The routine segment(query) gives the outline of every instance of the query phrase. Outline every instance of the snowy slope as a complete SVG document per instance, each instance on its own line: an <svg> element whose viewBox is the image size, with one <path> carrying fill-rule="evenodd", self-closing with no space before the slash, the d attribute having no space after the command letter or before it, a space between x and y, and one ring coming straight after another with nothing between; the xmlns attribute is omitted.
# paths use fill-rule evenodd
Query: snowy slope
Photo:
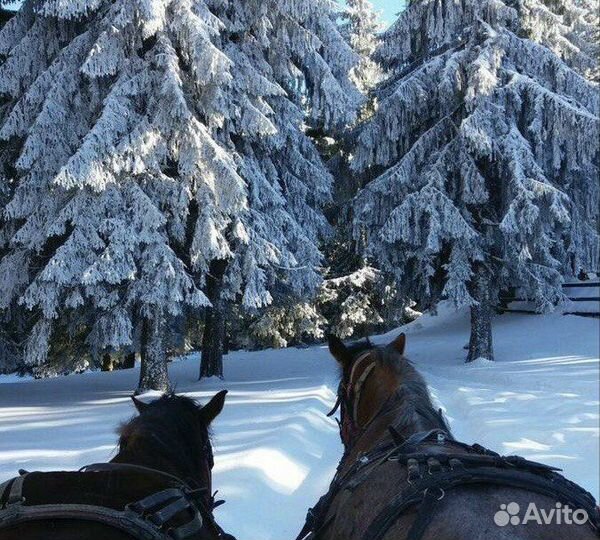
<svg viewBox="0 0 600 540"><path fill-rule="evenodd" d="M504 453L516 453L562 467L567 475L599 496L599 321L569 316L504 315L497 318L494 331L497 362L465 366L462 361L468 336L468 314L445 311L436 317L426 315L402 329L408 334L407 354L426 376L436 399L445 410L455 436L466 442L476 441ZM227 381L196 382L197 355L172 364L170 370L178 389L202 401L224 386L230 390L225 410L215 423L216 462L214 483L228 503L216 511L219 523L242 540L292 540L302 524L306 510L325 491L342 451L334 421L324 416L334 400L337 371L324 346L307 349L231 353L226 360ZM0 432L0 481L13 475L17 468L40 469L74 469L91 462L109 459L115 448L114 426L134 413L128 397L137 379L136 370L126 372L85 374L40 381L0 377ZM381 336L374 341L383 342L390 336Z"/></svg>

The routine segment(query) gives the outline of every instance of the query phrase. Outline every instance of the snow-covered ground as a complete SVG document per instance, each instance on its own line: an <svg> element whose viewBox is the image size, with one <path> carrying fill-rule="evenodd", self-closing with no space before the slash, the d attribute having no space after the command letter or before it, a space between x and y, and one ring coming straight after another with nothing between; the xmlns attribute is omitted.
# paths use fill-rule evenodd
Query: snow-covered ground
<svg viewBox="0 0 600 540"><path fill-rule="evenodd" d="M497 363L481 362L466 366L463 361L468 334L468 313L445 311L436 317L426 315L402 329L408 334L407 354L427 378L436 399L445 410L455 436L466 442L477 442L503 453L515 453L564 468L565 474L599 496L599 320L557 315L538 316L509 314L496 318L494 335ZM225 409L214 425L216 462L214 483L228 503L217 510L217 518L224 528L244 540L292 540L302 524L307 507L313 505L327 487L342 451L335 422L324 415L334 402L337 371L324 346L305 349L231 353L225 361L227 380L196 381L198 359L195 355L171 365L170 372L178 390L203 401L223 386L230 390ZM11 376L0 377L0 422L0 481L12 476L17 469L75 469L87 463L108 460L115 450L115 426L134 413L129 396L137 380L137 369L112 373L89 373L42 381L19 380ZM397 332L374 339L382 343Z"/></svg>

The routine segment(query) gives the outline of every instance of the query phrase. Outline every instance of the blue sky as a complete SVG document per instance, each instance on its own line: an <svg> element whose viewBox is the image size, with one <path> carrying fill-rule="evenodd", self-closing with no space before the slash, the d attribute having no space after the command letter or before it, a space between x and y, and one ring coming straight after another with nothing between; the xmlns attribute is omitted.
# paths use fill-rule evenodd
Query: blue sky
<svg viewBox="0 0 600 540"><path fill-rule="evenodd" d="M376 9L377 10L382 12L383 18L386 24L391 24L395 20L397 13L403 9L405 3L404 0L371 0L371 1Z"/></svg>

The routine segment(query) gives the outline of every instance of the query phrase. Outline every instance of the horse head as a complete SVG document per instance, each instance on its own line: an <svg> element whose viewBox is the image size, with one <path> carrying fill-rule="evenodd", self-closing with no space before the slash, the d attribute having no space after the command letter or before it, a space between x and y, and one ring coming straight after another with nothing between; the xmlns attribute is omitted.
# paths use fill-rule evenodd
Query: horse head
<svg viewBox="0 0 600 540"><path fill-rule="evenodd" d="M131 397L139 414L134 417L119 428L119 450L117 455L112 461L116 463L128 463L152 468L178 477L195 487L206 487L210 492L213 462L213 454L210 433L210 425L223 408L227 391L220 391L203 407L190 398L173 394L166 394L152 402L146 403L135 397Z"/></svg>

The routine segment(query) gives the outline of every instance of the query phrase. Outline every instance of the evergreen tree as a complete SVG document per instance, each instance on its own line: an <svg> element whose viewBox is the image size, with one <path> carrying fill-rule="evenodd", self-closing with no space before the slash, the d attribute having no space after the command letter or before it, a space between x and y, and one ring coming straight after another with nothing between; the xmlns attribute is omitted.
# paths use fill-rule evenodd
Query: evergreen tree
<svg viewBox="0 0 600 540"><path fill-rule="evenodd" d="M385 322L379 311L380 306L375 303L376 299L384 290L382 277L380 272L374 268L364 265L357 270L336 278L325 279L319 299L320 309L326 316L329 323L329 333L342 338L349 338L356 334L366 336Z"/></svg>
<svg viewBox="0 0 600 540"><path fill-rule="evenodd" d="M344 13L345 22L342 27L342 34L353 49L360 56L360 62L351 70L351 79L361 93L366 94L380 82L383 76L380 66L375 62L373 57L378 43L378 35L383 29L379 16L374 10L370 0L346 0L346 9Z"/></svg>
<svg viewBox="0 0 600 540"><path fill-rule="evenodd" d="M19 325L14 313L2 308L3 303L0 299L0 374L14 372L20 367L22 360L18 344L19 338ZM5 207L10 191L4 171L0 169L0 210ZM14 15L14 11L5 8L5 6L10 6L11 2L0 0L0 30ZM2 220L0 215L0 260L6 253L5 243L3 240ZM6 106L5 100L0 97L0 117L2 117L2 112ZM4 145L0 145L0 155L8 150ZM1 156L0 162L5 161Z"/></svg>
<svg viewBox="0 0 600 540"><path fill-rule="evenodd" d="M222 126L222 142L236 157L239 173L246 183L248 191L247 209L240 214L238 239L230 252L223 255L211 270L207 292L211 303L205 322L200 376L221 375L227 313L231 313L231 303L240 303L250 321L283 319L286 308L299 302L296 312L320 286L322 257L319 245L330 229L323 215L323 207L331 198L332 178L306 128L326 133L336 133L352 123L360 100L358 93L349 80L349 74L358 58L343 40L335 23L336 5L328 0L295 2L214 0L212 8L226 26L221 34L221 47L234 64L236 76L231 83L229 109ZM299 320L288 312L286 320ZM281 344L284 338L272 338Z"/></svg>
<svg viewBox="0 0 600 540"><path fill-rule="evenodd" d="M281 348L291 346L302 346L320 341L324 338L326 321L319 312L314 301L310 302L294 299L287 305L277 303L257 312L255 316L244 316L245 326L243 330L244 346L251 349L264 348Z"/></svg>
<svg viewBox="0 0 600 540"><path fill-rule="evenodd" d="M520 12L522 20L522 34L532 40L545 45L554 52L571 67L589 79L598 81L600 75L598 58L600 54L600 24L598 4L595 0L521 0Z"/></svg>
<svg viewBox="0 0 600 540"><path fill-rule="evenodd" d="M396 274L404 292L423 301L448 298L458 305L470 305L472 326L468 360L479 358L493 359L491 316L499 291L512 286L520 288L520 294L537 302L538 309L548 309L561 300L563 274L575 275L580 268L598 268L598 87L581 76L589 67L573 56L561 60L545 37L551 29L540 28L537 42L529 38L532 6L542 9L542 1L508 2L493 0L415 0L384 35L378 57L390 76L378 89L379 109L361 130L353 163L356 171L366 171L375 179L356 197L353 233L357 239L366 236L369 256Z"/></svg>
<svg viewBox="0 0 600 540"><path fill-rule="evenodd" d="M25 346L25 361L35 366L46 362L54 329L74 315L93 321L86 340L91 351L108 351L132 346L139 325L143 367L138 390L168 388L163 330L167 320L180 314L186 305L196 308L209 304L201 289L211 261L228 250L226 234L246 205L245 186L237 171L234 157L218 143L215 136L225 115L231 62L215 45L221 25L203 1L167 0L147 3L136 0L69 2L27 0L19 12L0 32L0 93L6 101L0 120L0 138L4 141L0 167L7 178L3 187L10 192L3 210L2 249L8 250L0 262L0 281L3 306L25 305L36 316ZM201 210L193 214L189 209L195 205Z"/></svg>
<svg viewBox="0 0 600 540"><path fill-rule="evenodd" d="M87 354L98 363L109 354L139 350L143 358L139 389L167 387L165 328L182 316L191 317L205 310L202 375L222 375L223 330L228 303L237 301L250 312L316 291L321 281L319 241L330 230L320 208L331 198L331 177L306 131L308 125L326 132L340 130L353 121L359 96L347 76L358 59L337 31L335 5L327 0L294 4L189 0L64 2L29 0L0 35L0 93L4 99L0 114L3 220L0 241L0 281L3 313L30 311L24 358L29 366L49 366L58 335L79 335L83 324Z"/></svg>
<svg viewBox="0 0 600 540"><path fill-rule="evenodd" d="M373 58L378 42L378 35L383 27L369 0L348 0L343 15L342 34L359 57L359 62L351 71L351 78L362 95L361 109L356 122L327 150L332 155L328 162L328 166L334 176L334 200L326 212L335 233L324 246L328 268L317 301L317 307L328 323L328 332L345 339L354 335L363 336L392 324L392 313L386 313L391 296L387 275L357 253L356 244L352 239L351 226L351 202L363 184L364 177L349 169L349 161L352 155L353 131L360 122L372 115L375 105L371 91L383 78L383 71Z"/></svg>

